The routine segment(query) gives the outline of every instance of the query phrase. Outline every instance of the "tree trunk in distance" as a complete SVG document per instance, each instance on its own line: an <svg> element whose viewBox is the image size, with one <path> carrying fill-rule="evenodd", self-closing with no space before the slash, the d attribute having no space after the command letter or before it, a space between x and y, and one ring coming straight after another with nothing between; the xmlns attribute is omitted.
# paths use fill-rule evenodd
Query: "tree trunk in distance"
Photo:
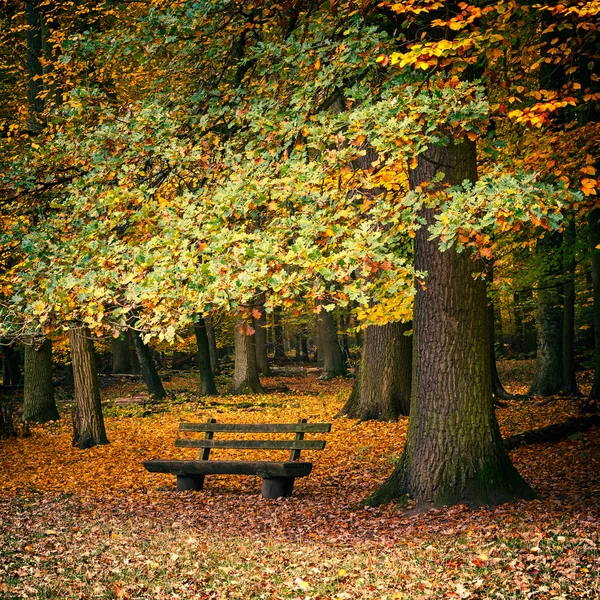
<svg viewBox="0 0 600 600"><path fill-rule="evenodd" d="M537 319L537 348L534 381L529 391L530 395L546 396L561 393L563 385L562 348L562 336L563 326L562 311L560 306L561 300L558 287L546 287L542 284L538 292ZM544 257L560 248L560 234L546 233L546 237L538 241L538 252L542 253Z"/></svg>
<svg viewBox="0 0 600 600"><path fill-rule="evenodd" d="M347 368L338 340L336 324L332 313L322 308L317 316L318 344L318 359L323 361L323 370L320 379L326 380L347 374Z"/></svg>
<svg viewBox="0 0 600 600"><path fill-rule="evenodd" d="M388 480L366 500L368 504L375 505L408 495L419 504L449 505L464 503L474 506L498 504L520 498L534 498L534 493L512 465L503 444L494 410L492 397L486 285L483 279L473 277L480 267L467 250L459 253L453 248L440 252L437 239L429 240L428 226L424 226L415 234L415 270L427 271L426 288L417 285L414 310L413 385L407 438L402 459ZM445 181L452 185L476 180L476 151L474 143L464 140L458 144L449 143L444 147L430 146L418 159L418 166L408 174L411 190L425 182L431 182L439 170L445 172ZM419 214L429 226L434 221L435 209L423 208Z"/></svg>
<svg viewBox="0 0 600 600"><path fill-rule="evenodd" d="M140 366L143 378L146 384L148 391L151 400L158 401L164 399L167 395L159 376L153 359L151 350L143 341L139 332L131 329L131 334Z"/></svg>
<svg viewBox="0 0 600 600"><path fill-rule="evenodd" d="M114 338L111 340L112 360L112 374L127 374L132 373L131 356L131 351L129 343L129 337L126 332L122 332L118 338Z"/></svg>
<svg viewBox="0 0 600 600"><path fill-rule="evenodd" d="M506 400L514 398L513 395L506 391L500 379L497 368L495 348L494 314L494 306L492 302L488 306L488 321L490 345L490 362L491 370L492 392L494 396L497 400Z"/></svg>
<svg viewBox="0 0 600 600"><path fill-rule="evenodd" d="M22 374L19 365L19 357L12 344L2 343L3 367L3 386L20 385L22 381Z"/></svg>
<svg viewBox="0 0 600 600"><path fill-rule="evenodd" d="M252 316L245 320L239 320L235 327L235 359L234 376L231 391L235 394L261 394L265 392L259 380L258 367L256 357L256 351L255 334L248 335L248 328L254 329Z"/></svg>
<svg viewBox="0 0 600 600"><path fill-rule="evenodd" d="M44 339L41 345L25 344L25 367L24 390L23 420L43 423L60 419L54 395L52 359L52 342L48 339Z"/></svg>
<svg viewBox="0 0 600 600"><path fill-rule="evenodd" d="M210 362L210 356L209 341L204 318L200 317L197 323L194 324L195 333L197 344L197 361L200 375L199 390L199 395L217 395L218 393L215 383Z"/></svg>
<svg viewBox="0 0 600 600"><path fill-rule="evenodd" d="M218 350L216 341L216 337L214 327L212 323L212 317L208 316L205 319L205 323L209 344L209 348L211 368L214 376L220 373L219 358Z"/></svg>
<svg viewBox="0 0 600 600"><path fill-rule="evenodd" d="M283 327L282 322L282 307L275 307L273 311L273 315L274 359L287 359L287 356L285 352Z"/></svg>
<svg viewBox="0 0 600 600"><path fill-rule="evenodd" d="M299 332L299 336L300 354L301 362L306 363L309 361L308 347L307 338L307 332L305 327L300 327Z"/></svg>
<svg viewBox="0 0 600 600"><path fill-rule="evenodd" d="M593 307L594 341L595 373L590 395L591 402L584 408L588 411L597 410L600 399L600 249L597 248L600 244L600 208L595 208L590 215L590 225L592 233L592 271L593 293Z"/></svg>
<svg viewBox="0 0 600 600"><path fill-rule="evenodd" d="M349 318L342 314L340 316L340 325L342 333L340 341L340 345L344 359L347 363L350 357L350 349L348 337L347 333L347 329L349 325Z"/></svg>
<svg viewBox="0 0 600 600"><path fill-rule="evenodd" d="M75 397L75 412L73 416L74 431L73 436L73 445L83 449L89 448L98 445L108 443L103 419L97 373L95 363L94 348L88 329L83 327L69 329L74 381Z"/></svg>
<svg viewBox="0 0 600 600"><path fill-rule="evenodd" d="M271 373L269 365L267 339L266 314L264 308L264 296L257 307L260 312L260 318L254 319L255 331L256 356L259 373L266 377L270 377Z"/></svg>
<svg viewBox="0 0 600 600"><path fill-rule="evenodd" d="M574 218L572 216L564 232L563 245L563 256L565 279L563 286L563 320L562 343L563 383L562 394L567 395L580 395L576 379L575 344L575 268L576 268L574 251L576 242L576 234Z"/></svg>
<svg viewBox="0 0 600 600"><path fill-rule="evenodd" d="M412 367L412 338L403 334L411 329L411 323L396 322L380 326L374 325L366 327L360 363L357 369L355 382L349 398L338 416L344 415L364 421L369 420L396 421L400 415L408 416L410 407Z"/></svg>
<svg viewBox="0 0 600 600"><path fill-rule="evenodd" d="M48 32L43 21L43 17L39 10L40 0L31 0L25 3L27 24L27 60L28 82L27 95L29 111L27 123L28 129L33 135L40 133L43 128L42 117L44 102L42 94L44 69L41 61L44 48L47 42Z"/></svg>

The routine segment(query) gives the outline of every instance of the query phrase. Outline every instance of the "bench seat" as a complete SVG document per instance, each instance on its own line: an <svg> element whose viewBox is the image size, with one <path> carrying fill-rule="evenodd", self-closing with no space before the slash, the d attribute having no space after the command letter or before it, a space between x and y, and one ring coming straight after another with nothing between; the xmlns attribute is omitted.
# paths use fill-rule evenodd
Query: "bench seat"
<svg viewBox="0 0 600 600"><path fill-rule="evenodd" d="M196 460L148 460L143 463L145 468L150 472L169 473L180 476L191 475L233 474L242 475L255 475L261 477L301 477L308 476L312 469L312 463L293 461L286 462L266 461L224 460L212 460L208 461Z"/></svg>

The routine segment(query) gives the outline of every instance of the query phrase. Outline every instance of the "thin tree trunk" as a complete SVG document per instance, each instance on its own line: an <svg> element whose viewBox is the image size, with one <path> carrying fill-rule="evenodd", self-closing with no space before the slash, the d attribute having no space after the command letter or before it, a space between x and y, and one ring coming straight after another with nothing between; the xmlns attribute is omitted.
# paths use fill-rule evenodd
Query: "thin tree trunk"
<svg viewBox="0 0 600 600"><path fill-rule="evenodd" d="M273 327L274 359L286 359L284 336L282 321L282 307L275 307L273 311Z"/></svg>
<svg viewBox="0 0 600 600"><path fill-rule="evenodd" d="M25 367L24 390L23 420L41 423L60 419L54 396L52 359L52 342L48 339L44 339L41 344L35 345L36 340L32 339L30 344L25 344Z"/></svg>
<svg viewBox="0 0 600 600"><path fill-rule="evenodd" d="M146 384L151 400L158 401L164 399L167 395L159 376L153 359L151 350L143 341L139 332L131 329L131 334L140 366L143 378Z"/></svg>
<svg viewBox="0 0 600 600"><path fill-rule="evenodd" d="M131 351L129 341L129 337L126 332L122 332L118 338L113 338L111 342L112 358L112 374L127 374L132 373L131 356Z"/></svg>
<svg viewBox="0 0 600 600"><path fill-rule="evenodd" d="M349 318L342 314L340 316L340 325L342 333L340 341L340 345L342 350L343 357L346 362L349 360L350 356L349 339L348 341L347 329L349 325Z"/></svg>
<svg viewBox="0 0 600 600"><path fill-rule="evenodd" d="M218 393L215 383L210 362L210 356L209 341L204 318L200 317L197 323L195 323L195 333L197 344L197 360L200 378L199 391L199 395L217 395Z"/></svg>
<svg viewBox="0 0 600 600"><path fill-rule="evenodd" d="M600 247L600 208L595 208L590 215L590 225L592 233L592 258L593 306L594 342L595 372L594 379L590 394L590 403L585 410L597 410L600 399Z"/></svg>
<svg viewBox="0 0 600 600"><path fill-rule="evenodd" d="M299 341L301 357L301 362L306 363L309 361L308 347L307 338L307 332L305 327L301 326L299 330Z"/></svg>
<svg viewBox="0 0 600 600"><path fill-rule="evenodd" d="M209 344L210 362L213 375L216 375L220 373L219 357L214 327L212 323L212 317L208 315L205 319L205 323Z"/></svg>
<svg viewBox="0 0 600 600"><path fill-rule="evenodd" d="M28 81L27 95L29 108L28 123L28 129L34 135L40 133L43 128L42 117L44 106L42 91L44 69L41 61L48 34L47 29L43 21L43 17L39 9L40 0L30 0L25 3L27 24L27 59Z"/></svg>
<svg viewBox="0 0 600 600"><path fill-rule="evenodd" d="M491 370L492 392L494 396L497 400L507 400L515 397L505 390L498 373L495 349L494 311L494 306L492 302L488 306L488 321L490 345L490 364Z"/></svg>
<svg viewBox="0 0 600 600"><path fill-rule="evenodd" d="M322 308L317 316L318 344L318 352L319 360L323 360L323 370L320 379L326 380L347 374L347 367L338 340L336 324L332 313Z"/></svg>
<svg viewBox="0 0 600 600"><path fill-rule="evenodd" d="M94 348L88 329L83 327L69 329L74 381L75 397L75 412L73 416L74 431L73 436L73 445L83 449L89 448L93 446L108 443L102 413L98 380L95 362Z"/></svg>
<svg viewBox="0 0 600 600"><path fill-rule="evenodd" d="M558 287L552 287L540 286L544 288L538 290L537 320L537 349L534 380L528 394L544 396L561 393L563 386L562 347L562 333L563 329L561 303ZM560 247L560 239L558 234L546 234L546 238L538 241L538 252L544 260L548 260ZM548 275L556 275L554 268Z"/></svg>
<svg viewBox="0 0 600 600"><path fill-rule="evenodd" d="M379 326L370 326L365 330L364 341L360 363L357 369L355 382L348 401L339 414L358 419L362 421L376 419L384 421L396 421L400 415L409 415L410 404L412 367L412 338L403 334L411 329L411 324L397 322Z"/></svg>
<svg viewBox="0 0 600 600"><path fill-rule="evenodd" d="M259 373L266 377L270 377L271 373L269 365L267 340L266 313L264 309L264 295L256 307L260 312L260 316L258 319L254 319L255 331L256 356Z"/></svg>
<svg viewBox="0 0 600 600"><path fill-rule="evenodd" d="M2 344L3 366L3 385L10 386L20 385L22 382L22 374L19 365L19 355L15 350L13 344Z"/></svg>
<svg viewBox="0 0 600 600"><path fill-rule="evenodd" d="M235 359L234 376L232 386L232 393L237 394L242 394L265 393L259 379L258 368L256 357L256 349L253 317L243 320L239 320L235 328Z"/></svg>
<svg viewBox="0 0 600 600"><path fill-rule="evenodd" d="M503 445L493 406L489 359L490 355L486 283L473 275L480 267L466 251L459 253L453 248L440 252L437 240L429 240L428 226L422 226L415 238L415 270L427 271L426 288L417 285L414 313L414 354L413 389L407 438L402 459L390 477L367 501L374 505L407 495L420 503L432 503L438 506L465 503L472 505L493 505L519 498L532 498L534 493L512 465ZM465 140L458 144L449 143L446 147L430 147L418 158L418 167L409 173L411 189L433 180L439 169L444 172L446 182L453 184L476 180L476 152L474 144ZM434 221L435 209L422 209L420 215L428 225Z"/></svg>
<svg viewBox="0 0 600 600"><path fill-rule="evenodd" d="M575 223L572 216L565 230L563 244L564 273L566 281L563 285L563 320L562 343L563 385L562 391L564 395L579 395L576 377L575 344L575 258L574 251L576 239Z"/></svg>

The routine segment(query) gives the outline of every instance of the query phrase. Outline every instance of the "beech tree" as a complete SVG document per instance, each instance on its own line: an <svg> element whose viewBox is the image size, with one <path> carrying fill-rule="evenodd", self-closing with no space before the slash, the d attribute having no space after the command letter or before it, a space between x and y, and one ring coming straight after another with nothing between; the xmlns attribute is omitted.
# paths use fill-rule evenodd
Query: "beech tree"
<svg viewBox="0 0 600 600"><path fill-rule="evenodd" d="M412 367L412 337L405 335L410 329L411 325L398 322L379 326L374 325L367 327L364 333L363 344L359 365L355 373L355 381L350 396L339 414L362 420L378 419L388 421L397 420L400 415L408 416L410 406Z"/></svg>
<svg viewBox="0 0 600 600"><path fill-rule="evenodd" d="M23 420L42 423L53 420L57 420L59 416L55 401L54 392L52 360L52 345L49 339L34 339L24 346L25 352Z"/></svg>
<svg viewBox="0 0 600 600"><path fill-rule="evenodd" d="M70 327L69 334L74 382L75 410L73 414L73 445L81 449L86 449L94 446L108 443L103 418L93 343L88 329L84 327Z"/></svg>
<svg viewBox="0 0 600 600"><path fill-rule="evenodd" d="M51 78L70 83L43 145L37 148L21 140L6 140L6 194L20 216L23 189L53 207L47 218L28 227L14 227L10 238L24 258L9 273L12 295L3 316L7 331L41 329L47 335L71 322L83 323L96 335L132 327L141 332L141 342L170 341L198 318L220 311L237 315L235 388L260 392L251 317L242 314L262 292L267 310L313 301L324 321L337 309L352 308L365 326L414 319L414 373L408 443L398 470L371 501L380 502L409 492L417 502L491 504L533 494L513 468L503 448L493 410L484 259L493 258L496 237L505 238L523 229L560 230L565 208L585 204L596 188L590 141L596 130L571 129L570 138L578 140L576 154L565 150L568 136L552 136L552 151L565 153L568 176L547 177L551 155L545 137L549 114L564 107L596 101L590 91L571 89L548 95L539 90L539 77L529 77L542 53L523 51L524 40L540 50L539 15L550 11L558 19L594 23L585 7L534 7L415 3L326 4L297 2L236 4L218 0L210 3L168 2L150 9L142 3L109 8L104 25L57 42L70 60L54 61ZM579 44L574 37L556 47L559 60L576 50L584 66L590 43ZM414 265L402 250L408 239L415 239ZM376 161L358 160L373 151Z"/></svg>

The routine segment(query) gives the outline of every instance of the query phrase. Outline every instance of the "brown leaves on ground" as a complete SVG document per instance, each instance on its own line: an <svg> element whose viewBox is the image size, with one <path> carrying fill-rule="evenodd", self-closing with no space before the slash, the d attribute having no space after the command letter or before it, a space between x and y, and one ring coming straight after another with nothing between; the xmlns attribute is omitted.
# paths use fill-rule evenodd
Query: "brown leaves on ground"
<svg viewBox="0 0 600 600"><path fill-rule="evenodd" d="M473 511L461 506L414 515L397 506L368 509L359 504L391 471L402 450L408 420L387 423L334 419L332 433L311 436L328 439L326 450L305 454L314 464L313 474L297 481L293 498L269 502L260 497L260 478L234 476L208 477L204 492L177 494L173 476L150 474L142 468L143 459L194 456L197 451L173 448L179 421L202 421L211 416L222 422L293 422L303 416L311 421L331 421L348 395L351 381L319 382L313 376L267 380L269 386L285 383L291 390L288 394L192 400L142 418L143 406L109 408L106 421L110 445L83 451L72 449L69 419L34 429L30 437L0 443L0 597L13 598L419 598L597 598L600 594L597 520L600 494L600 434L596 429L557 443L523 447L511 454L514 463L540 495L541 500ZM532 399L513 401L498 413L503 436L559 422L577 413L576 399L557 399L546 405Z"/></svg>

